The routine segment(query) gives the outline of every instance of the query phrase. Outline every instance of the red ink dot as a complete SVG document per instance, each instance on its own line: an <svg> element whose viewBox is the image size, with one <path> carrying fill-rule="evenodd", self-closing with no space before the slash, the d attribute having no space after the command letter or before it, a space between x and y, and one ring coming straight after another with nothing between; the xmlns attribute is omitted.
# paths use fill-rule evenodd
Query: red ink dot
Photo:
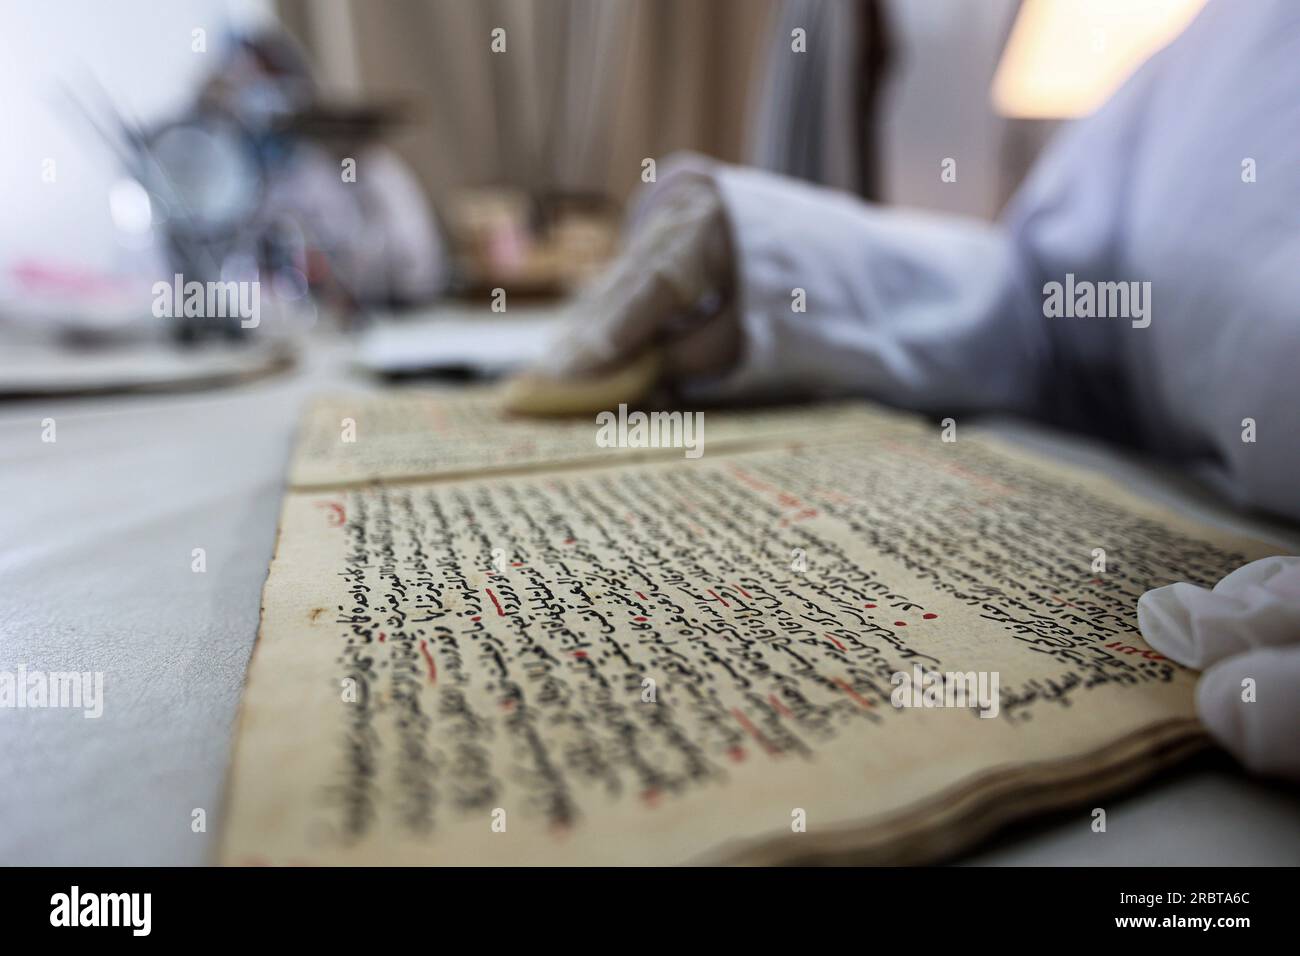
<svg viewBox="0 0 1300 956"><path fill-rule="evenodd" d="M935 613L927 613L923 615L923 619L930 620L937 618L938 615Z"/></svg>
<svg viewBox="0 0 1300 956"><path fill-rule="evenodd" d="M648 620L648 618L644 616L637 616L633 619L638 622L644 622Z"/></svg>
<svg viewBox="0 0 1300 956"><path fill-rule="evenodd" d="M588 656L585 651L573 651L573 656L580 659L586 659Z"/></svg>
<svg viewBox="0 0 1300 956"><path fill-rule="evenodd" d="M471 621L477 622L481 620L481 616L476 615L471 618Z"/></svg>
<svg viewBox="0 0 1300 956"><path fill-rule="evenodd" d="M873 609L877 607L877 604L867 603L863 605L864 608Z"/></svg>
<svg viewBox="0 0 1300 956"><path fill-rule="evenodd" d="M575 543L575 539L573 538L567 538L564 542L566 545Z"/></svg>
<svg viewBox="0 0 1300 956"><path fill-rule="evenodd" d="M894 625L900 627L904 627L906 626L906 622L900 621L896 621L895 620Z"/></svg>
<svg viewBox="0 0 1300 956"><path fill-rule="evenodd" d="M383 642L387 639L385 633L380 632L377 639L381 642Z"/></svg>

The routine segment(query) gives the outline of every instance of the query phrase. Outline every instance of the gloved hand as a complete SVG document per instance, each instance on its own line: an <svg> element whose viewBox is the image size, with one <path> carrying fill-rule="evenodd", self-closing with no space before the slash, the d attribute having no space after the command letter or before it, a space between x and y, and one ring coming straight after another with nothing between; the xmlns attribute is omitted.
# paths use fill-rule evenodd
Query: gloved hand
<svg viewBox="0 0 1300 956"><path fill-rule="evenodd" d="M1197 711L1212 736L1251 770L1300 780L1300 557L1270 557L1247 564L1226 576L1210 591L1184 582L1150 590L1138 600L1138 619L1143 636L1153 648L1180 664L1204 670L1197 689Z"/></svg>
<svg viewBox="0 0 1300 956"><path fill-rule="evenodd" d="M600 375L627 364L652 347L660 349L659 373L666 381L721 374L735 365L740 354L739 325L732 308L733 262L722 202L712 184L702 177L685 174L666 184L620 256L580 295L569 320L540 370L553 380Z"/></svg>

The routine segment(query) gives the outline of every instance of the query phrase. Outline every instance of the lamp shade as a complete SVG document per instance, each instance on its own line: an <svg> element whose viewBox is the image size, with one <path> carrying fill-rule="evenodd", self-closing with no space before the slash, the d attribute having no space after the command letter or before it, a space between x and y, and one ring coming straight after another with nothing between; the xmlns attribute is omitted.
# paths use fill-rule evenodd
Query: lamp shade
<svg viewBox="0 0 1300 956"><path fill-rule="evenodd" d="M1028 118L1066 118L1086 115L1097 108L1148 58L1183 30L1207 0L1027 0L1022 4L994 78L992 96L997 110L1007 116Z"/></svg>

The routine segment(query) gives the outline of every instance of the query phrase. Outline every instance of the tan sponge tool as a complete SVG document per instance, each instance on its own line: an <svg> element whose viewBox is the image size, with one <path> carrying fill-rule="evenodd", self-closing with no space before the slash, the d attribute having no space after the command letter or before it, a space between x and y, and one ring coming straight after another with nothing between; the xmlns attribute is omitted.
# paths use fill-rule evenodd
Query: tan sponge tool
<svg viewBox="0 0 1300 956"><path fill-rule="evenodd" d="M650 395L658 380L661 360L659 349L649 349L630 362L607 373L591 377L556 379L537 372L526 372L512 378L503 388L502 403L505 410L512 414L537 417L560 417L593 415L601 411L616 409L621 404L636 404Z"/></svg>

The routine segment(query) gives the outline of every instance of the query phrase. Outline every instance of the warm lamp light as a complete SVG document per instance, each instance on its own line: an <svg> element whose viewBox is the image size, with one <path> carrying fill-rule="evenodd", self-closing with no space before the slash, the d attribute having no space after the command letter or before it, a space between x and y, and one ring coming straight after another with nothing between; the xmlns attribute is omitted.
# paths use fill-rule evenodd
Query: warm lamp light
<svg viewBox="0 0 1300 956"><path fill-rule="evenodd" d="M1149 57L1183 30L1207 0L1025 0L1013 25L1011 34L993 81L993 101L1000 114L1023 118L1061 118L1083 116L1096 109Z"/></svg>

